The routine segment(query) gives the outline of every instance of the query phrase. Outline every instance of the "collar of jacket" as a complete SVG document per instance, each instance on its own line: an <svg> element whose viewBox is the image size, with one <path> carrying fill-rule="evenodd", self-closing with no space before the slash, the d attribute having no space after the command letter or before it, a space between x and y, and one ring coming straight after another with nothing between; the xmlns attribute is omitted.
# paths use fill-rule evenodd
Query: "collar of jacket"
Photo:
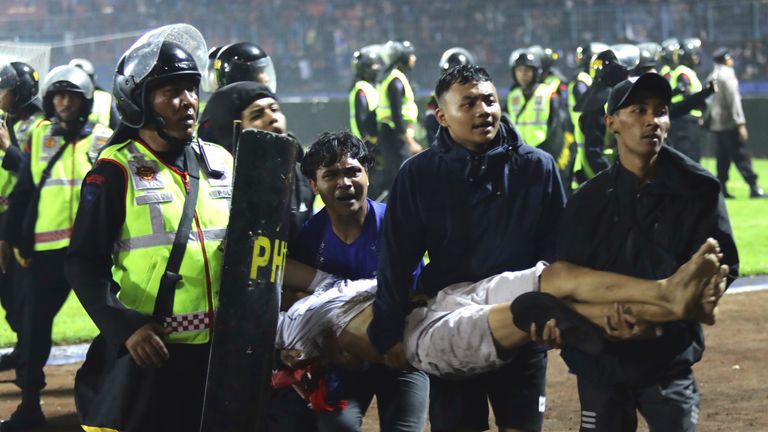
<svg viewBox="0 0 768 432"><path fill-rule="evenodd" d="M94 124L88 121L86 121L82 126L76 133L64 128L62 124L55 118L52 126L51 135L55 136L59 136L63 137L66 141L78 141L88 136L93 132Z"/></svg>

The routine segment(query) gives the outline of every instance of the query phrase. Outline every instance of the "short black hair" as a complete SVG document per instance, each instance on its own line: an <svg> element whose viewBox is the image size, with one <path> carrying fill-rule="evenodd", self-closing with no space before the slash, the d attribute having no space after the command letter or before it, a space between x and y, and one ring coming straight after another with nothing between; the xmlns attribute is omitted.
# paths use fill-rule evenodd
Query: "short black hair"
<svg viewBox="0 0 768 432"><path fill-rule="evenodd" d="M340 131L338 132L324 132L314 141L304 156L301 163L301 171L304 176L311 180L316 181L316 171L322 167L328 167L340 161L346 155L358 161L367 172L373 164L373 159L370 155L365 144L358 138L348 131Z"/></svg>
<svg viewBox="0 0 768 432"><path fill-rule="evenodd" d="M453 84L458 84L463 85L469 83L493 82L488 73L484 68L479 66L478 65L457 65L447 70L438 80L435 90L435 97L439 100L443 94L447 92Z"/></svg>

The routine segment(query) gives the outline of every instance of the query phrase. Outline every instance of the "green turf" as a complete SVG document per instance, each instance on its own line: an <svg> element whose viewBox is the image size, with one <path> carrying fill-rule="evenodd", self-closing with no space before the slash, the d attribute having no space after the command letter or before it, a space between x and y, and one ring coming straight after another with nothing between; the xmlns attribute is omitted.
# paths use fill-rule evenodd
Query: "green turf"
<svg viewBox="0 0 768 432"><path fill-rule="evenodd" d="M740 255L741 275L768 274L768 215L768 199L760 200L748 199L749 189L733 167L727 189L737 198L726 202ZM54 323L54 341L58 344L79 342L89 340L97 334L97 330L83 310L76 297L72 293ZM15 337L3 318L0 322L0 346L14 345ZM768 187L768 160L754 160L754 168L763 180L763 186ZM705 159L702 164L713 172L715 168L714 159ZM0 315L4 317L4 312L0 311Z"/></svg>

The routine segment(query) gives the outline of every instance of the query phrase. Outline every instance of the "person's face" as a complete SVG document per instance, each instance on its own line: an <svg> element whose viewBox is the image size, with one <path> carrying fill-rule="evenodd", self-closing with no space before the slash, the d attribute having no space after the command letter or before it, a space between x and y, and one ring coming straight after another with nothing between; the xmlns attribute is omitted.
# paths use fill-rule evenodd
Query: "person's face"
<svg viewBox="0 0 768 432"><path fill-rule="evenodd" d="M359 161L346 154L336 163L327 167L320 167L316 172L316 180L309 181L314 193L319 194L330 214L345 216L355 214L365 208L369 181L367 173Z"/></svg>
<svg viewBox="0 0 768 432"><path fill-rule="evenodd" d="M0 109L6 112L9 112L12 106L14 97L13 96L13 91L10 89L0 89Z"/></svg>
<svg viewBox="0 0 768 432"><path fill-rule="evenodd" d="M287 130L287 123L285 115L282 112L278 103L275 99L267 97L258 99L252 103L241 112L241 119L243 128L251 128L268 131L278 134L284 134Z"/></svg>
<svg viewBox="0 0 768 432"><path fill-rule="evenodd" d="M725 65L730 66L728 67L733 67L734 63L734 59L731 57L727 57L725 60Z"/></svg>
<svg viewBox="0 0 768 432"><path fill-rule="evenodd" d="M515 78L518 84L522 87L526 87L530 86L533 81L534 73L534 68L528 66L524 66L516 66L514 69Z"/></svg>
<svg viewBox="0 0 768 432"><path fill-rule="evenodd" d="M149 100L155 113L161 117L165 123L164 129L167 134L177 139L191 139L194 135L198 111L198 92L196 80L189 78L184 78L158 87L151 91Z"/></svg>
<svg viewBox="0 0 768 432"><path fill-rule="evenodd" d="M52 101L56 117L63 122L71 122L77 120L80 114L85 101L84 95L78 92L66 91L59 91L54 94Z"/></svg>
<svg viewBox="0 0 768 432"><path fill-rule="evenodd" d="M617 136L619 155L647 159L657 155L670 127L669 109L666 103L660 98L654 95L646 94L639 94L631 104L619 110L613 115L606 115L605 120L606 126Z"/></svg>
<svg viewBox="0 0 768 432"><path fill-rule="evenodd" d="M494 84L489 81L478 83L474 82L465 84L454 83L441 97L441 101L435 113L440 125L448 130L452 138L457 144L474 151L480 151L493 140L498 132L501 115L501 109Z"/></svg>
<svg viewBox="0 0 768 432"><path fill-rule="evenodd" d="M417 59L417 56L414 54L410 54L408 60L408 65L409 69L413 69L415 67Z"/></svg>

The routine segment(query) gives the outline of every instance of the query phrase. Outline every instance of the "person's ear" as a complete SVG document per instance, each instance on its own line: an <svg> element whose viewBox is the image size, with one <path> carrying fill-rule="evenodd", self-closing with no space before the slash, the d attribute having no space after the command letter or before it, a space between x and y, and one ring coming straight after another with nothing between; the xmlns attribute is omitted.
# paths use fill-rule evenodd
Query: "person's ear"
<svg viewBox="0 0 768 432"><path fill-rule="evenodd" d="M604 117L604 123L606 126L607 130L613 134L618 135L619 135L619 133L614 127L615 116L607 114Z"/></svg>
<svg viewBox="0 0 768 432"><path fill-rule="evenodd" d="M439 107L435 110L435 115L437 120L441 127L447 128L448 124L445 118L445 114L443 110Z"/></svg>
<svg viewBox="0 0 768 432"><path fill-rule="evenodd" d="M315 195L319 194L319 190L316 181L311 179L308 179L309 184L312 190Z"/></svg>

